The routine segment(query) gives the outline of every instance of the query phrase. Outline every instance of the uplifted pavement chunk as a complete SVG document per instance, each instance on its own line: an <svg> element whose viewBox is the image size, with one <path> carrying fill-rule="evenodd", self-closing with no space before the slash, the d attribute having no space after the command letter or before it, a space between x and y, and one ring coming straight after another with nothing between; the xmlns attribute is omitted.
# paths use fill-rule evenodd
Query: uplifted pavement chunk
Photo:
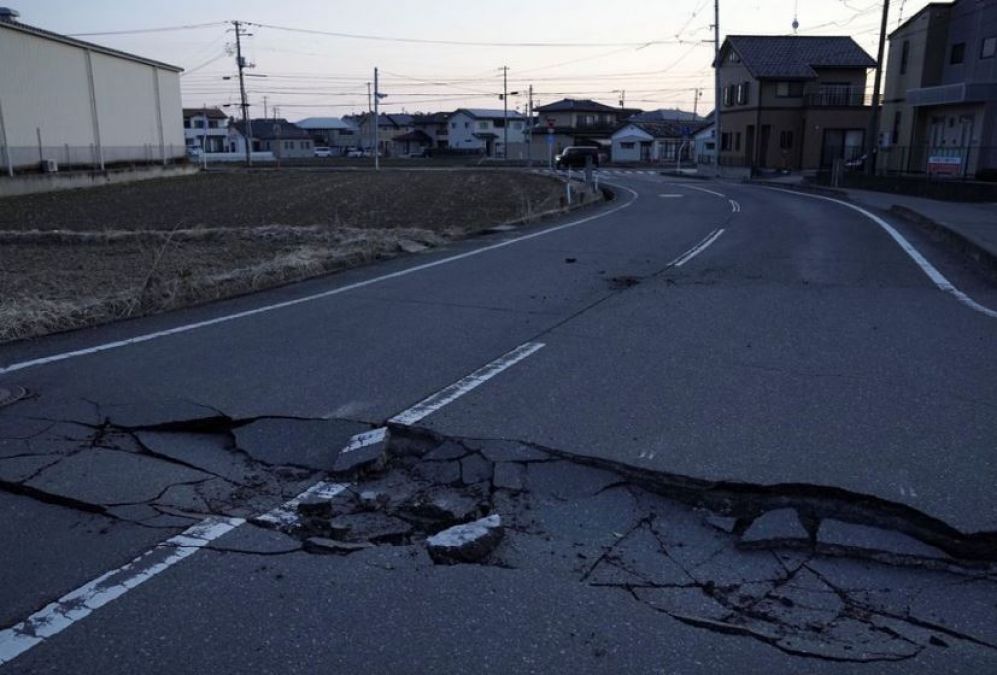
<svg viewBox="0 0 997 675"><path fill-rule="evenodd" d="M740 541L742 545L763 545L767 543L778 543L797 540L809 541L809 534L803 526L795 509L791 508L783 508L765 512L754 520L742 536Z"/></svg>
<svg viewBox="0 0 997 675"><path fill-rule="evenodd" d="M898 555L934 558L945 558L946 554L940 550L903 533L871 526L860 525L827 518L821 521L817 536L817 543L856 549L864 549Z"/></svg>
<svg viewBox="0 0 997 675"><path fill-rule="evenodd" d="M504 532L500 516L496 513L487 517L465 524L455 526L434 535L427 540L428 553L436 564L472 563L481 561L491 553L501 540Z"/></svg>

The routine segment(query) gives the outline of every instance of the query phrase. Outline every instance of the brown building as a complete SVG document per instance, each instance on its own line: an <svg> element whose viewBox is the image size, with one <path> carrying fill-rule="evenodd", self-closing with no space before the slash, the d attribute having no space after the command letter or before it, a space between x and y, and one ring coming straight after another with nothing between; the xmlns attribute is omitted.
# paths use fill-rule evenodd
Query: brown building
<svg viewBox="0 0 997 675"><path fill-rule="evenodd" d="M810 170L830 166L836 158L854 159L862 154L872 110L865 94L867 72L876 62L851 37L842 36L727 36L720 50L721 118L720 161L722 165L795 170Z"/></svg>

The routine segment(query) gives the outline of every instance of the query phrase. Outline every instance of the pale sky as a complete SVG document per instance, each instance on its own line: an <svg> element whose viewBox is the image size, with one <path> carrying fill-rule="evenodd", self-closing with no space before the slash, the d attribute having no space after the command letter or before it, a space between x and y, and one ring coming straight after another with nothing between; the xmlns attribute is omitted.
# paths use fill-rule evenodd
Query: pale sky
<svg viewBox="0 0 997 675"><path fill-rule="evenodd" d="M253 116L262 116L265 95L269 106L279 106L279 115L294 120L309 116L338 116L367 109L367 86L377 65L381 71L382 109L388 112L444 111L462 107L501 107L502 65L509 70L510 107L525 109L527 86L533 83L536 106L566 97L587 98L618 106L620 90L625 90L627 107L694 109L695 89L702 89L698 112L712 110L712 0L505 0L428 1L424 0L196 0L0 0L20 12L24 23L66 34L91 33L196 26L159 32L81 36L90 41L187 68L181 80L185 106L238 104L237 87L235 61L225 50L234 40L230 19L269 25L248 27L253 36L244 39L244 52L255 67L250 73L268 76L246 79ZM721 0L721 37L726 34L790 34L795 12L801 35L850 35L874 57L883 0ZM373 40L304 33L275 27L393 38L487 43L543 43L547 46L480 46ZM929 0L893 0L888 30L923 7ZM237 114L235 105L225 111Z"/></svg>

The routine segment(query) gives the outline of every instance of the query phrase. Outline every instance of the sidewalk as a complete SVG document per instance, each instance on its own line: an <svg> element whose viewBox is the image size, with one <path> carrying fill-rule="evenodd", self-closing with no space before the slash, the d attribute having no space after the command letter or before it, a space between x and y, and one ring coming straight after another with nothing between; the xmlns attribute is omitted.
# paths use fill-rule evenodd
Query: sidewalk
<svg viewBox="0 0 997 675"><path fill-rule="evenodd" d="M860 206L888 212L923 226L948 239L953 244L976 259L997 267L997 203L961 202L944 201L884 192L843 188L832 188L804 183L798 174L750 181L754 183L815 192L842 197Z"/></svg>

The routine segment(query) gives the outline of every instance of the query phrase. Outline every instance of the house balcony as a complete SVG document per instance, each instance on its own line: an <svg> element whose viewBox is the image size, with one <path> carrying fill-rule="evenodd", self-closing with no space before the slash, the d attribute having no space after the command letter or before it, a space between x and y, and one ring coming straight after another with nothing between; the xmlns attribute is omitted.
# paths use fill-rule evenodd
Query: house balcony
<svg viewBox="0 0 997 675"><path fill-rule="evenodd" d="M808 107L867 107L872 106L873 100L872 96L849 88L827 88L822 87L804 93L804 104Z"/></svg>

